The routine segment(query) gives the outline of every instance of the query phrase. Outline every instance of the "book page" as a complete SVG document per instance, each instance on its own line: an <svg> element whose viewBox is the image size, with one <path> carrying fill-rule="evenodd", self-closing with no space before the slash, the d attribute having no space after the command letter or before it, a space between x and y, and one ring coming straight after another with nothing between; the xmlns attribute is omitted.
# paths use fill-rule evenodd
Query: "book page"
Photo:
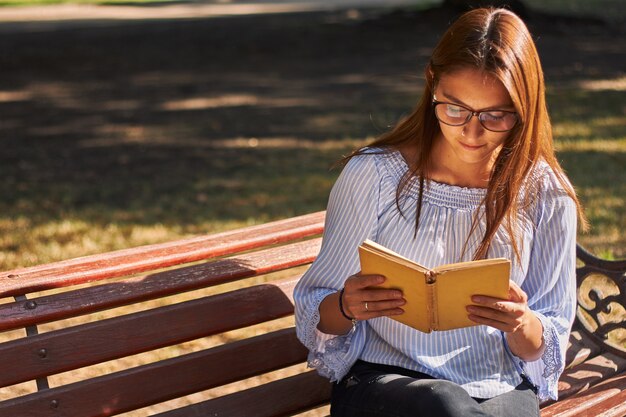
<svg viewBox="0 0 626 417"><path fill-rule="evenodd" d="M467 318L468 314L466 306L474 304L471 300L471 295L486 295L504 299L508 299L508 295L510 268L510 261L503 259L490 259L489 262L478 261L464 264L462 268L449 268L437 274L436 283L437 312L438 324L436 330L446 330L475 325L477 324Z"/></svg>
<svg viewBox="0 0 626 417"><path fill-rule="evenodd" d="M412 265L407 262L399 262L391 256L379 253L366 247L361 246L359 249L361 264L362 274L378 274L383 275L388 279L379 288L392 288L402 290L407 303L401 307L406 311L402 315L396 316L388 316L391 318L415 328L423 332L430 332L428 309L427 308L427 298L424 272L418 271L419 266Z"/></svg>
<svg viewBox="0 0 626 417"><path fill-rule="evenodd" d="M425 267L416 262L409 259L375 242L368 239L363 242L360 246L364 249L370 252L376 253L380 255L388 258L398 263L402 263L410 267L424 272L428 271L428 268Z"/></svg>

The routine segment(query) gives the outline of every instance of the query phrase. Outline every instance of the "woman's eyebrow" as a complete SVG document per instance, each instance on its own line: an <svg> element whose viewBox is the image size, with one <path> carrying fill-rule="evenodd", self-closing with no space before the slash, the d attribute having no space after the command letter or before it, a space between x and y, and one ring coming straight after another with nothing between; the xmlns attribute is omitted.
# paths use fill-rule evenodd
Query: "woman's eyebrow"
<svg viewBox="0 0 626 417"><path fill-rule="evenodd" d="M442 95L446 97L447 99L459 104L470 109L471 109L471 107L461 100L452 95L442 91ZM490 106L483 109L499 109L503 110L508 109L514 109L514 106L511 104L501 104L503 105ZM479 111L484 110L482 109L474 109L472 110Z"/></svg>

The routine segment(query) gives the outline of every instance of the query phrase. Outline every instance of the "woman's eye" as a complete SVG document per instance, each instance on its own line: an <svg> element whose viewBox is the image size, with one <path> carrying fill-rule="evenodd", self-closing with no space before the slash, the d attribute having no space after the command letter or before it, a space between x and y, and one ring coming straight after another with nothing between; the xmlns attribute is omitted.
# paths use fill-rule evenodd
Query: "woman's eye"
<svg viewBox="0 0 626 417"><path fill-rule="evenodd" d="M468 111L462 107L448 104L446 107L446 114L451 117L465 117L465 113Z"/></svg>
<svg viewBox="0 0 626 417"><path fill-rule="evenodd" d="M499 121L505 118L506 114L507 113L501 112L486 112L481 114L484 121Z"/></svg>

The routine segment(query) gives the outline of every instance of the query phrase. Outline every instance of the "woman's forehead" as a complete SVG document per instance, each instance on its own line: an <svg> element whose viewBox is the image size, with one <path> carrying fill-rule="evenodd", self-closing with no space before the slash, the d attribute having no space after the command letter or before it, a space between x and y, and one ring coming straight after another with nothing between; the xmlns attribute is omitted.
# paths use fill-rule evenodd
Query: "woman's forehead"
<svg viewBox="0 0 626 417"><path fill-rule="evenodd" d="M478 69L470 68L456 70L452 72L443 73L438 80L435 92L438 100L452 100L460 104L477 109L483 108L512 107L512 101L508 92L502 82L492 75Z"/></svg>

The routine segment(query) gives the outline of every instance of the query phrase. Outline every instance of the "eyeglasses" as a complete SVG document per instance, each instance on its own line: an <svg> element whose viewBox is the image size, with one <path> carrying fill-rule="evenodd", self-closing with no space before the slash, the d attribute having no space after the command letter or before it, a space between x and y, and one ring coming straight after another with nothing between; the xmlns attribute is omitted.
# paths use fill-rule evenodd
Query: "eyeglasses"
<svg viewBox="0 0 626 417"><path fill-rule="evenodd" d="M518 117L516 112L500 110L475 111L461 105L433 100L434 107L436 116L439 121L447 125L454 126L461 126L467 124L473 116L477 116L480 123L485 129L495 132L505 132L514 128L518 121Z"/></svg>

